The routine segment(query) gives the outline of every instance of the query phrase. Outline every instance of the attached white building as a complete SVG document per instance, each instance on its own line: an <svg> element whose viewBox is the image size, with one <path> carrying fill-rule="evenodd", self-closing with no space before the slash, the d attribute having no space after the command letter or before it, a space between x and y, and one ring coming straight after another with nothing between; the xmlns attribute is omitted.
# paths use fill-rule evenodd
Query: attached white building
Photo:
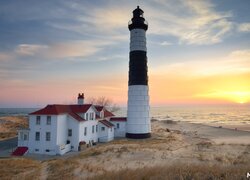
<svg viewBox="0 0 250 180"><path fill-rule="evenodd" d="M110 122L106 120L102 120L100 121L99 122L98 138L99 143L100 142L108 142L113 140L114 138L114 125Z"/></svg>
<svg viewBox="0 0 250 180"><path fill-rule="evenodd" d="M78 104L70 105L48 105L44 108L30 114L29 115L29 129L23 129L18 131L18 147L28 147L28 153L34 153L54 155L58 154L62 155L70 151L79 151L81 144L92 145L98 142L107 142L112 140L116 137L125 137L126 121L119 119L115 119L113 114L107 110L102 106L95 106L91 104L83 104L84 95L79 93L78 100ZM120 122L120 126L116 124Z"/></svg>
<svg viewBox="0 0 250 180"><path fill-rule="evenodd" d="M125 117L112 117L111 116L110 121L114 126L114 136L117 137L125 137L126 135L126 126L127 118Z"/></svg>

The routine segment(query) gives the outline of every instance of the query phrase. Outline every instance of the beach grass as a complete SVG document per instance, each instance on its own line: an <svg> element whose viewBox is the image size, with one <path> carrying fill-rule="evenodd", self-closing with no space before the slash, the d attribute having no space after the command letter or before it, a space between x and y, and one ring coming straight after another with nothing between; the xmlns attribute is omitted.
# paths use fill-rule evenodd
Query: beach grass
<svg viewBox="0 0 250 180"><path fill-rule="evenodd" d="M229 180L246 179L246 175L250 168L250 166L216 166L188 164L178 164L170 166L161 166L149 167L133 169L126 169L115 172L112 171L103 173L103 174L95 176L87 179L92 180L107 180L114 179L125 180L129 179L138 180L166 180L199 180L203 179L212 180Z"/></svg>
<svg viewBox="0 0 250 180"><path fill-rule="evenodd" d="M38 161L22 158L13 158L9 159L0 159L0 178L1 180L14 179L28 179L26 180L36 179L40 176L40 172L41 166L40 162Z"/></svg>

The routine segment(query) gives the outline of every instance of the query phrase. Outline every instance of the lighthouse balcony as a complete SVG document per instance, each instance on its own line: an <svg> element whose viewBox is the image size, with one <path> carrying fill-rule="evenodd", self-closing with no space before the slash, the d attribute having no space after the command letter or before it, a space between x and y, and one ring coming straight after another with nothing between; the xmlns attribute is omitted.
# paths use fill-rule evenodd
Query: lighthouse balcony
<svg viewBox="0 0 250 180"><path fill-rule="evenodd" d="M145 19L144 21L144 18L140 18L142 19L137 19L131 20L128 22L128 26L129 30L136 29L136 28L143 29L146 31L148 28L148 23Z"/></svg>

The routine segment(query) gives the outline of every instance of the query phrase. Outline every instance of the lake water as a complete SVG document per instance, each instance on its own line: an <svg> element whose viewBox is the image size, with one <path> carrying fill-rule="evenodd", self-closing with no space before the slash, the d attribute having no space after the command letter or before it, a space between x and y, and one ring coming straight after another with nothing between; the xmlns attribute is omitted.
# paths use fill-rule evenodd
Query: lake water
<svg viewBox="0 0 250 180"><path fill-rule="evenodd" d="M222 124L235 125L250 124L250 106L237 105L233 106L232 105L228 106L177 106L155 107L151 107L151 117L160 120L166 120L185 121L197 123L210 124ZM121 108L121 109L118 114L122 116L126 115L126 108Z"/></svg>
<svg viewBox="0 0 250 180"><path fill-rule="evenodd" d="M250 106L237 105L233 106L229 106L177 106L155 107L151 107L151 117L157 119L162 120L166 120L185 121L197 123L214 124L224 124L235 125L250 124ZM0 108L0 116L4 116L15 115L13 116L22 115L26 115L38 109L36 108ZM126 108L121 108L118 112L114 113L118 116L126 116Z"/></svg>

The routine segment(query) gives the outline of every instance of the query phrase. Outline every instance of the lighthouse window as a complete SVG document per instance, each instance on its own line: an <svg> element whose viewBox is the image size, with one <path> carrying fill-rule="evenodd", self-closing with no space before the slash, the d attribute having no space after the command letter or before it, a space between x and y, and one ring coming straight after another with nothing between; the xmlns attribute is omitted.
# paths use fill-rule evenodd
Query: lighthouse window
<svg viewBox="0 0 250 180"><path fill-rule="evenodd" d="M119 123L117 123L117 129L119 129Z"/></svg>
<svg viewBox="0 0 250 180"><path fill-rule="evenodd" d="M36 116L36 125L40 125L41 116L40 118L40 116Z"/></svg>

